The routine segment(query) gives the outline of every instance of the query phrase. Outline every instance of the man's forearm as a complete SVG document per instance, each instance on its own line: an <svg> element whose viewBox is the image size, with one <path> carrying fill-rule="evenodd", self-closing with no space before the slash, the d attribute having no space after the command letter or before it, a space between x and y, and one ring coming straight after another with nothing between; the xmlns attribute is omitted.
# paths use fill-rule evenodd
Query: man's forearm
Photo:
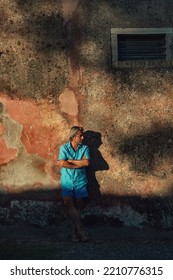
<svg viewBox="0 0 173 280"><path fill-rule="evenodd" d="M58 162L59 167L63 168L61 167L72 169L76 169L80 167L76 164L71 162L70 163L67 159L67 161L63 160L61 160L59 161Z"/></svg>
<svg viewBox="0 0 173 280"><path fill-rule="evenodd" d="M70 159L66 161L68 161L68 162L78 166L79 168L82 167L87 167L89 164L89 160L88 159L74 160Z"/></svg>

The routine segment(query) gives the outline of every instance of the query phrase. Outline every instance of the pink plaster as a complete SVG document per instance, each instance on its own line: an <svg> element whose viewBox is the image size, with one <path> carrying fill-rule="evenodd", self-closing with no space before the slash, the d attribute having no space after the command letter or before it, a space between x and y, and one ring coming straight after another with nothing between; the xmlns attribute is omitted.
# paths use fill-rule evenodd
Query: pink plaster
<svg viewBox="0 0 173 280"><path fill-rule="evenodd" d="M60 141L58 134L57 128L51 124L45 124L45 120L51 116L51 111L55 109L52 104L47 105L46 101L44 102L40 102L28 100L20 100L16 98L12 99L5 95L0 97L0 101L4 104L5 110L4 108L4 113L8 115L11 119L21 124L23 128L21 138L21 140L25 147L28 153L37 155L55 162L57 157L57 145ZM4 156L6 158L5 153Z"/></svg>

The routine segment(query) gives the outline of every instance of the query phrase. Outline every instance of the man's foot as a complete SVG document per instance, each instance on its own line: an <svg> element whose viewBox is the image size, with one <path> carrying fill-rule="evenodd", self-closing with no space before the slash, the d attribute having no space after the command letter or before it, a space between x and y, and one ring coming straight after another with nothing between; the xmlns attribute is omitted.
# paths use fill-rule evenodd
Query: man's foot
<svg viewBox="0 0 173 280"><path fill-rule="evenodd" d="M77 235L73 233L73 234L70 235L70 240L75 243L80 242L80 239Z"/></svg>
<svg viewBox="0 0 173 280"><path fill-rule="evenodd" d="M88 242L89 240L88 234L84 231L83 231L79 234L78 232L78 237L81 242Z"/></svg>

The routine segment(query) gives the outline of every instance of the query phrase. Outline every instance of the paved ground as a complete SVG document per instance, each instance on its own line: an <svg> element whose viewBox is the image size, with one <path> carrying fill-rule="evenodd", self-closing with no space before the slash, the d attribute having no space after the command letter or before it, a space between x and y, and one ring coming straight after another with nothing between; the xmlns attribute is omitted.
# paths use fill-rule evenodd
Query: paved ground
<svg viewBox="0 0 173 280"><path fill-rule="evenodd" d="M155 260L173 260L173 229L169 230L159 229L150 229L152 228L141 229L125 227L117 227L106 224L102 225L98 224L90 226L86 226L90 236L90 242L86 243L80 243L74 244L67 239L67 225L65 222L57 226L50 226L42 228L35 226L22 224L14 225L0 225L0 260L6 260L11 259L16 260L21 259L33 259L31 260L49 259L56 260L54 259L74 260L78 259L85 260L105 260L109 259L122 260L139 260L143 259L148 260L150 259Z"/></svg>

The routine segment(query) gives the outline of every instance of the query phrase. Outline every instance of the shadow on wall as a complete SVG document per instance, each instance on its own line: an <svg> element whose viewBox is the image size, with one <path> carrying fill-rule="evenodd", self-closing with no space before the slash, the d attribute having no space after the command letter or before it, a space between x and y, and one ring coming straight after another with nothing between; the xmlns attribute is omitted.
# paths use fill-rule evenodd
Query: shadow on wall
<svg viewBox="0 0 173 280"><path fill-rule="evenodd" d="M145 227L164 228L173 228L173 195L161 197L158 196L142 197L138 195L126 196L118 196L109 194L111 195L103 195L102 198L101 205L93 206L89 214L88 210L84 218L84 224L89 225L95 226L98 224L104 224L108 223L116 227L128 226L133 227L141 228Z"/></svg>
<svg viewBox="0 0 173 280"><path fill-rule="evenodd" d="M150 132L144 134L140 134L132 137L128 137L122 140L122 144L119 147L119 154L123 156L127 156L131 164L132 170L144 173L144 174L153 173L156 163L161 164L164 159L172 159L173 155L173 127L168 124L162 127L158 124L154 124L155 128L152 128Z"/></svg>
<svg viewBox="0 0 173 280"><path fill-rule="evenodd" d="M53 186L46 186L46 190L45 187L45 185L43 190L41 187L35 189L33 185L26 186L30 189L26 190L23 189L23 190L12 192L13 191L6 193L5 191L1 191L0 189L0 206L4 206L8 205L9 202L13 200L17 200L22 201L22 200L39 201L45 201L43 202L50 201L54 201L58 203L62 202L62 200L61 189L59 185Z"/></svg>
<svg viewBox="0 0 173 280"><path fill-rule="evenodd" d="M62 38L63 36L63 20L62 16L59 11L60 10L53 9L54 6L52 2L52 13L45 13L41 11L40 5L42 1L38 1L30 0L26 1L22 0L16 0L17 8L21 11L24 16L24 20L25 25L21 26L19 30L22 34L22 35L26 33L26 37L34 39L35 45L36 43L37 50L45 52L49 50L63 50L64 46ZM28 34L31 36L27 36Z"/></svg>
<svg viewBox="0 0 173 280"><path fill-rule="evenodd" d="M84 134L84 144L88 145L90 150L91 158L89 167L87 169L88 182L88 186L89 196L96 201L100 199L101 194L100 190L100 186L96 178L96 174L94 174L98 171L108 170L109 169L109 165L108 164L105 160L101 154L101 153L99 150L100 145L102 144L101 133L92 131L85 131Z"/></svg>
<svg viewBox="0 0 173 280"><path fill-rule="evenodd" d="M125 196L103 195L100 205L97 203L88 204L83 211L83 221L85 225L95 226L100 223L103 225L108 223L116 227L121 227L124 225L139 227L151 226L157 228L173 228L173 196L161 197L150 197L144 198L140 196ZM65 211L62 200L60 197L60 190L50 189L45 191L41 189L37 191L32 190L8 195L0 193L0 225L5 224L21 224L36 225L42 228L43 227L51 225L60 226L67 222Z"/></svg>
<svg viewBox="0 0 173 280"><path fill-rule="evenodd" d="M26 223L34 225L37 225L41 227L48 225L54 225L52 224L58 225L64 218L64 211L63 204L61 196L61 192L58 186L49 186L49 189L43 190L45 189L40 189L34 190L32 185L30 186L30 190L26 191L20 191L13 193L5 193L0 190L0 224Z"/></svg>
<svg viewBox="0 0 173 280"><path fill-rule="evenodd" d="M47 1L35 0L15 0L17 6L24 16L23 20L24 24L19 28L14 26L14 23L11 22L7 30L14 35L14 30L20 35L31 42L38 53L43 53L46 57L56 52L70 56L72 65L74 69L79 67L81 65L86 68L93 69L103 67L112 74L119 75L119 78L122 90L127 88L130 90L137 87L137 93L141 87L140 94L144 93L147 94L148 87L150 96L151 94L149 82L137 84L136 79L135 71L124 69L117 71L111 67L110 48L110 42L109 38L110 34L110 28L119 24L119 27L125 27L123 20L120 24L118 17L115 11L119 11L124 17L129 16L129 9L131 12L127 27L133 26L135 18L136 18L139 27L145 20L149 21L148 16L148 11L146 8L139 18L139 12L141 9L141 4L139 0L132 3L128 1L98 0L100 1L79 1L80 9L77 9L69 22L65 24L65 20L63 15L61 6L63 1L57 1L51 0ZM81 43L87 44L93 43L96 53L99 49L100 54L96 60L94 50L92 55L88 55L89 49L84 56L80 48ZM40 7L42 2L48 3L52 12L43 13ZM166 24L168 19L167 15L170 10L171 3L167 3L164 8ZM153 17L153 14L151 17L154 27L155 25L155 20L158 25L158 19ZM51 72L51 68L48 62L43 66ZM170 21L168 25L172 25L172 15L170 12ZM164 7L161 0L158 6ZM153 84L153 80L158 80L153 78L151 82ZM80 10L82 7L82 17ZM149 4L147 9L151 8ZM108 10L104 10L106 6ZM143 75L140 76L143 80ZM139 9L137 8L139 4ZM98 20L100 21L98 25Z"/></svg>

